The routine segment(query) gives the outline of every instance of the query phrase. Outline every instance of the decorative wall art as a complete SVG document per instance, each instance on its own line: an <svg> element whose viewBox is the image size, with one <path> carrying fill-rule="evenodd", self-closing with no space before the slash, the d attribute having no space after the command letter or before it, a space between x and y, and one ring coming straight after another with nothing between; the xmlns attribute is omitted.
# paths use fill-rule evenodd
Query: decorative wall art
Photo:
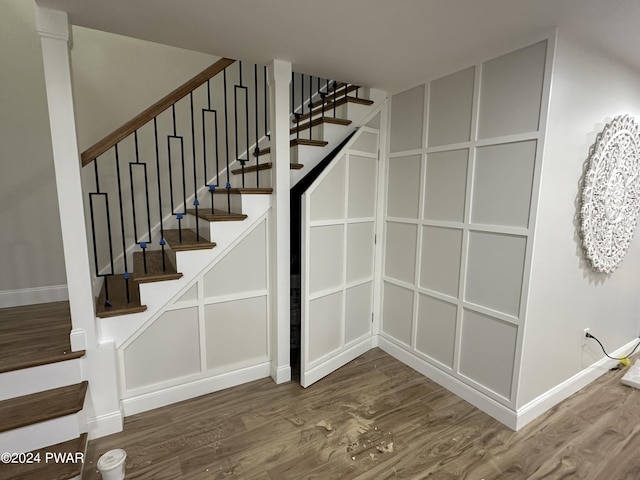
<svg viewBox="0 0 640 480"><path fill-rule="evenodd" d="M595 146L590 156L587 170L583 183L581 213L581 230L583 246L593 268L598 272L611 273L616 269L622 260L630 244L640 211L640 125L629 115L615 117L597 137Z"/></svg>

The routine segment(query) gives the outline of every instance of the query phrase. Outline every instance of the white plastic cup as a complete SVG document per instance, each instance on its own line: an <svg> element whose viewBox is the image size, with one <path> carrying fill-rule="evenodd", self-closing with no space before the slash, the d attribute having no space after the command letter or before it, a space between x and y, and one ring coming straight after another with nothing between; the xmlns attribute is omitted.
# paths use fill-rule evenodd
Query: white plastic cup
<svg viewBox="0 0 640 480"><path fill-rule="evenodd" d="M107 452L100 457L97 463L97 467L101 475L103 480L124 480L125 476L125 468L126 452L122 449L115 449Z"/></svg>

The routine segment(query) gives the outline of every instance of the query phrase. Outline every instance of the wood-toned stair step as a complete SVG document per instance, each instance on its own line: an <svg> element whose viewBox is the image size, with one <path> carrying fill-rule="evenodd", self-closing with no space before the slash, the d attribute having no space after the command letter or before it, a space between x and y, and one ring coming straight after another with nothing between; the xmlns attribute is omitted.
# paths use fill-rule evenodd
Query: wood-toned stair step
<svg viewBox="0 0 640 480"><path fill-rule="evenodd" d="M298 145L304 145L322 147L326 146L329 142L319 140L299 139L291 139L290 142L290 147L294 147ZM270 147L266 147L263 149L261 149L258 156L267 155L265 154L270 154ZM256 156L254 152L254 157Z"/></svg>
<svg viewBox="0 0 640 480"><path fill-rule="evenodd" d="M141 252L134 252L133 256L134 270L134 280L140 283L144 283L178 279L182 277L182 273L177 272L174 260L167 248L164 252L161 250L146 251L146 255ZM146 258L146 273L145 270L145 256Z"/></svg>
<svg viewBox="0 0 640 480"><path fill-rule="evenodd" d="M112 276L104 277L104 282L108 283L108 289L110 306L106 305L106 289L104 284L96 302L96 316L103 318L142 312L147 309L146 305L141 305L138 283L131 277L126 281L123 274L117 274ZM127 297L127 287L128 285L129 297Z"/></svg>
<svg viewBox="0 0 640 480"><path fill-rule="evenodd" d="M221 188L217 189L212 193L217 194L222 194L226 195L227 193L232 194L272 194L273 190L272 188L259 187L261 188Z"/></svg>
<svg viewBox="0 0 640 480"><path fill-rule="evenodd" d="M30 453L34 455L30 458L40 458L40 462L17 464L19 463L0 465L0 470L3 480L67 480L75 478L81 475L83 467L82 459L79 454L84 454L87 443L87 434L83 433L80 437L59 444L48 446ZM57 455L57 458L65 461L54 461L56 457L50 457L49 461L45 461L47 454L52 455Z"/></svg>
<svg viewBox="0 0 640 480"><path fill-rule="evenodd" d="M339 83L335 91L332 86L329 89L329 94L325 97L324 102L331 102L342 97L348 96L348 94L359 89L361 86L352 85L348 85L345 96L345 83ZM312 102L312 109L322 105L322 99Z"/></svg>
<svg viewBox="0 0 640 480"><path fill-rule="evenodd" d="M350 103L368 106L372 105L374 102L371 100L358 98L349 96L345 97L344 96L335 101L327 102L325 99L324 108L322 108L322 102L316 102L316 104L313 104L313 110L311 114L307 113L301 116L297 121L304 121L311 117L317 117L321 115L323 110L327 112L339 107L347 103ZM292 123L296 124L296 119L292 119Z"/></svg>
<svg viewBox="0 0 640 480"><path fill-rule="evenodd" d="M290 141L290 145L291 147L296 146L304 146L323 147L329 144L328 143L327 141L298 138Z"/></svg>
<svg viewBox="0 0 640 480"><path fill-rule="evenodd" d="M82 357L85 351L72 352L69 337L72 326L68 301L4 308L0 310L0 373L39 366Z"/></svg>
<svg viewBox="0 0 640 480"><path fill-rule="evenodd" d="M212 213L210 208L200 208L197 212L197 216L210 222L229 221L242 221L246 219L248 215L237 213L228 213L227 211L214 209ZM188 209L186 213L196 216L196 209Z"/></svg>
<svg viewBox="0 0 640 480"><path fill-rule="evenodd" d="M322 117L314 119L310 122L305 123L290 129L290 134L296 134L296 132L300 132L308 129L311 127L315 127L324 124L330 124L346 126L350 125L352 122L351 120L329 117Z"/></svg>
<svg viewBox="0 0 640 480"><path fill-rule="evenodd" d="M0 433L18 428L77 413L83 408L88 382L84 381L77 384L58 388L6 400L0 402Z"/></svg>
<svg viewBox="0 0 640 480"><path fill-rule="evenodd" d="M179 229L171 230L165 230L164 233L165 239L170 246L172 250L177 251L205 250L214 248L217 244L207 241L203 236L196 236L196 232L192 230L183 228L180 233Z"/></svg>
<svg viewBox="0 0 640 480"><path fill-rule="evenodd" d="M273 168L272 162L266 162L258 165L254 165L247 167L245 167L244 172L245 174L258 171L268 170ZM303 168L304 164L291 163L289 168L295 170ZM242 174L242 169L235 169L237 170L232 170L232 174L237 175ZM191 210L188 211L191 213Z"/></svg>

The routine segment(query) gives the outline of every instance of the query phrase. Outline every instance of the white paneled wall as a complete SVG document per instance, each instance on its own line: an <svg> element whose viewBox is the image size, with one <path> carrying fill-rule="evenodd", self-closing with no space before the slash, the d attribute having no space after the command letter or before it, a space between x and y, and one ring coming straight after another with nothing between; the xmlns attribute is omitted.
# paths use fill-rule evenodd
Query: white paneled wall
<svg viewBox="0 0 640 480"><path fill-rule="evenodd" d="M302 216L303 243L302 254L302 385L307 386L372 347L373 292L374 274L374 248L377 208L378 156L379 130L369 127L361 127L339 155L316 180L303 196Z"/></svg>
<svg viewBox="0 0 640 480"><path fill-rule="evenodd" d="M119 348L122 375L121 384L126 413L131 414L249 380L268 376L270 372L268 273L268 213L220 258L204 270L169 303L165 312L153 318Z"/></svg>
<svg viewBox="0 0 640 480"><path fill-rule="evenodd" d="M548 98L551 60L547 54L548 40L524 48L427 83L392 97L384 249L382 343L413 355L417 361L438 369L452 379L451 384L462 385L486 398L512 408L515 404L516 373L521 346L533 231L532 218L544 129L541 125L543 100Z"/></svg>

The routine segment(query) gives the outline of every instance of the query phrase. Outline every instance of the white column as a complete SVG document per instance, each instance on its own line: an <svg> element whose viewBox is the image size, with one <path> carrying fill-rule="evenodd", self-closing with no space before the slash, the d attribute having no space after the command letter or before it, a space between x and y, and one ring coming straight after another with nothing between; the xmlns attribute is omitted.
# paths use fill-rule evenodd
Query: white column
<svg viewBox="0 0 640 480"><path fill-rule="evenodd" d="M290 355L290 144L290 125L289 86L291 79L291 63L280 60L273 60L268 67L268 76L270 108L270 137L271 159L274 165L273 198L274 202L272 228L272 279L274 283L275 297L274 316L272 336L272 359L271 376L277 384L291 380Z"/></svg>
<svg viewBox="0 0 640 480"><path fill-rule="evenodd" d="M119 407L114 344L100 345L96 327L95 304L92 288L92 278L83 207L83 197L81 181L81 167L76 135L69 56L69 24L65 12L36 7L36 25L41 41L52 144L69 299L73 328L71 337L73 350L86 349L86 354L82 361L82 377L89 381L89 401L86 405L91 438L122 430L122 418ZM102 427L97 426L100 418L107 419Z"/></svg>

